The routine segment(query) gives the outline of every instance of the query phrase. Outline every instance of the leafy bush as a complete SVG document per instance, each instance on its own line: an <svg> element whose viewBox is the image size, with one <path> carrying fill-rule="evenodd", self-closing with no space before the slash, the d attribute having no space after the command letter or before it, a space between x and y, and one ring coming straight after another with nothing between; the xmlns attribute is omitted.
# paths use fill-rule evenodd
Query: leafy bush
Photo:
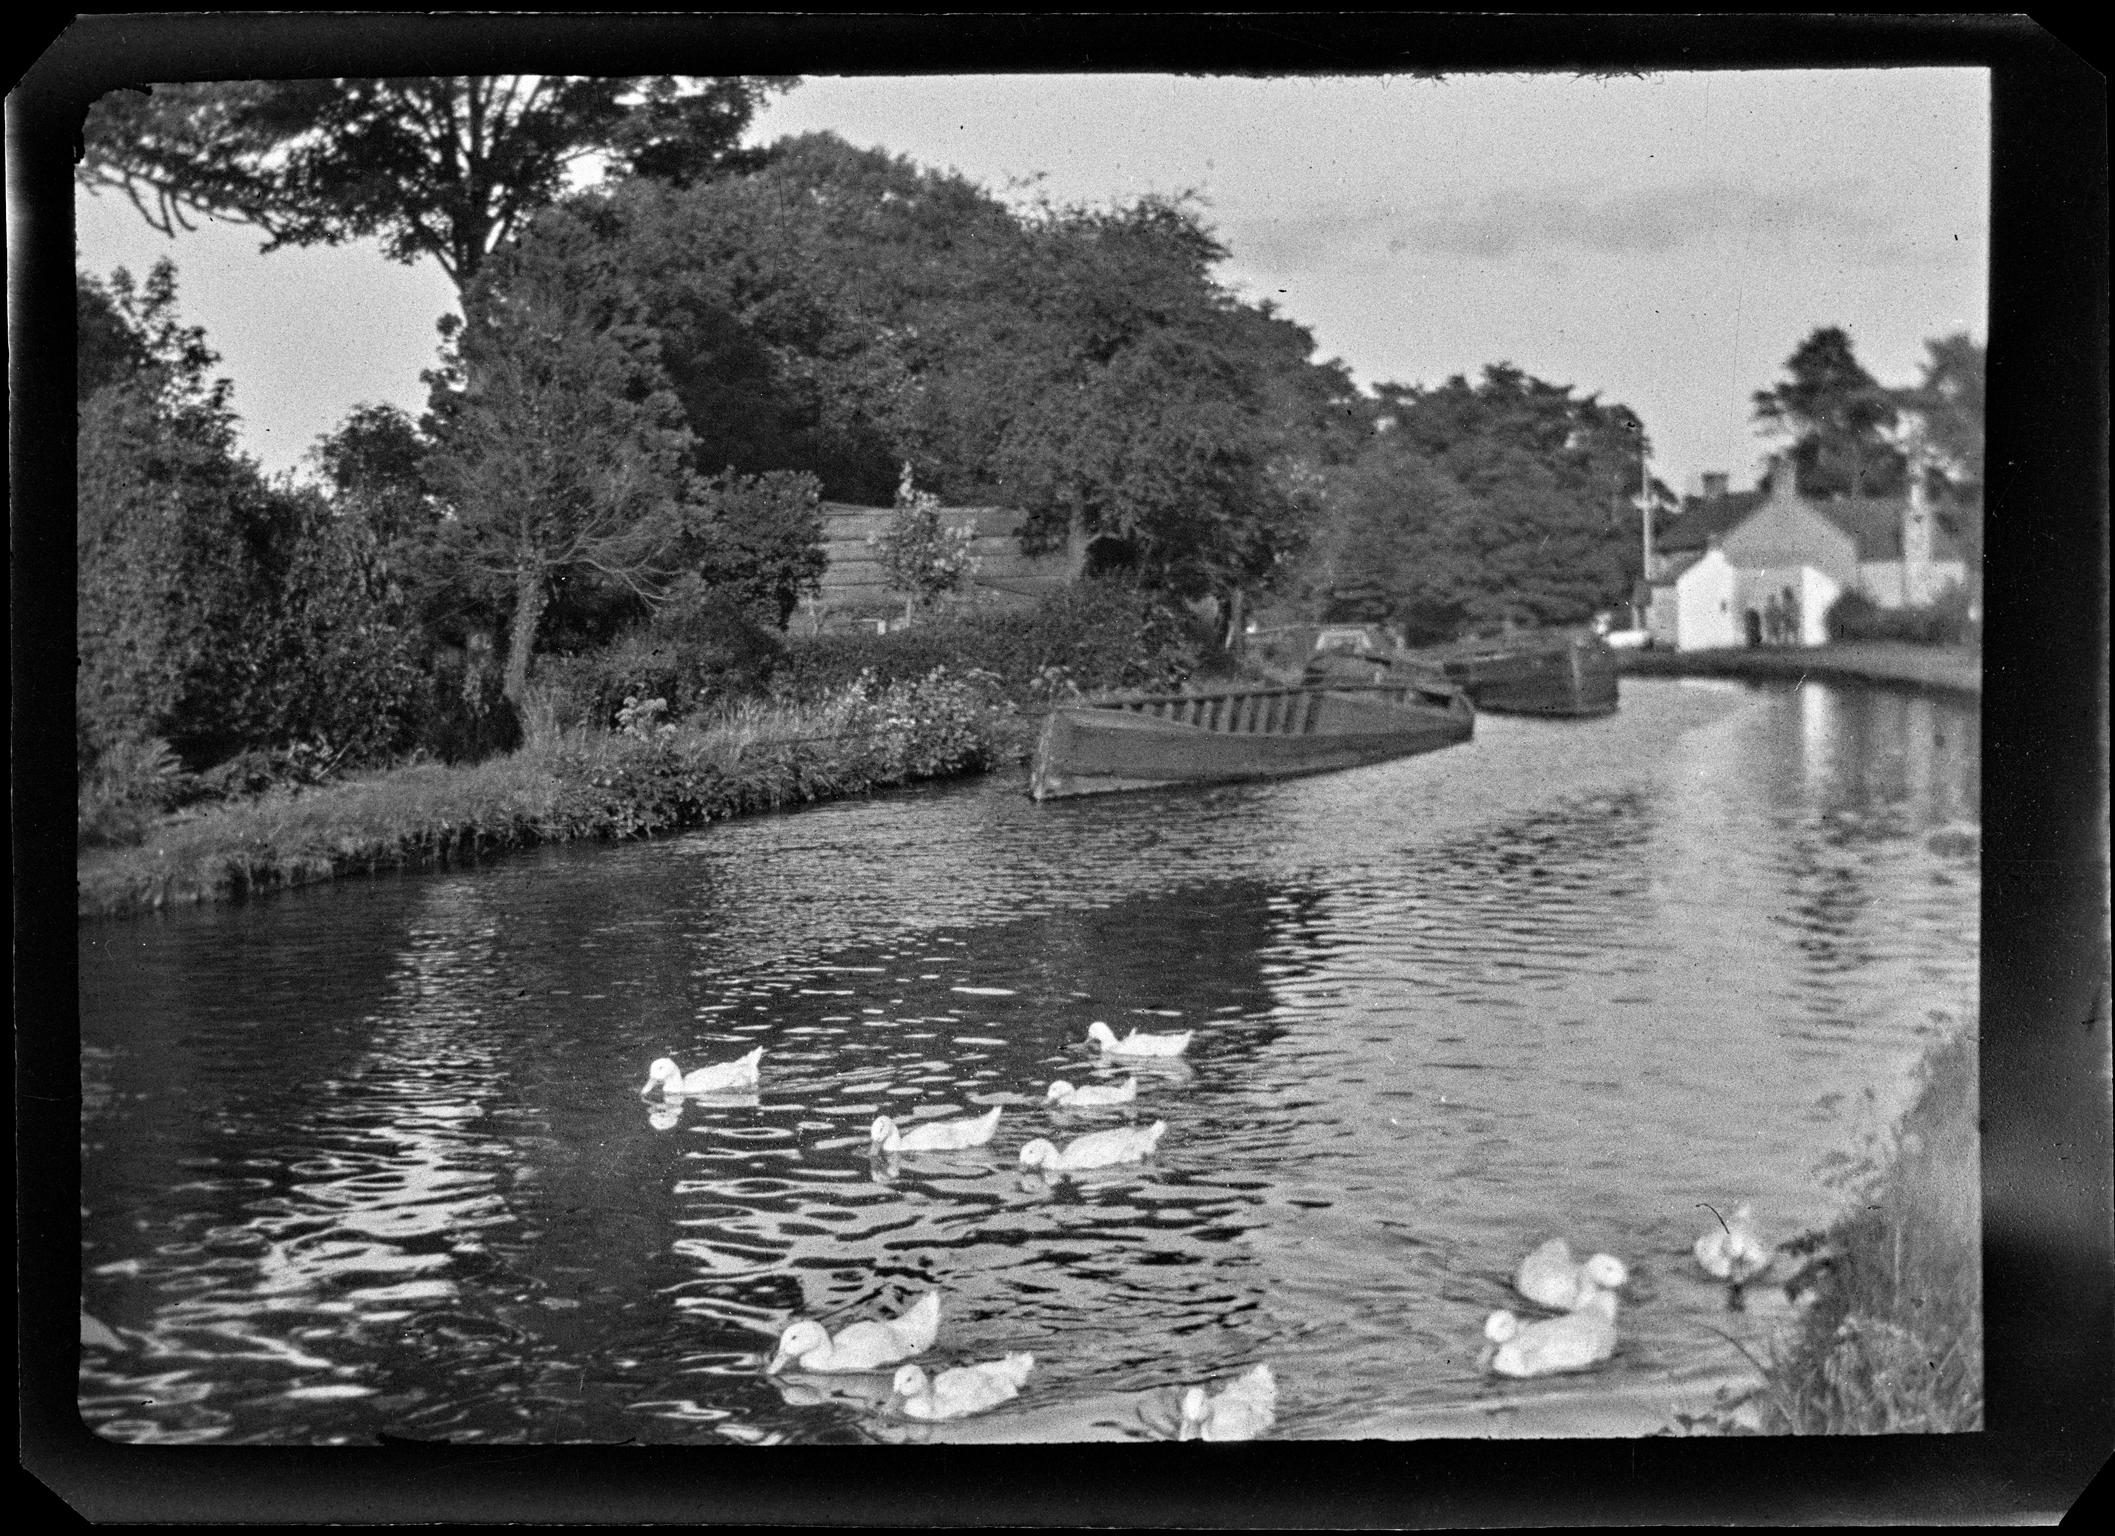
<svg viewBox="0 0 2115 1536"><path fill-rule="evenodd" d="M118 740L104 745L93 768L83 775L77 792L77 832L83 845L128 845L140 841L150 820L177 802L187 781L175 752L166 741L155 738L144 740Z"/></svg>
<svg viewBox="0 0 2115 1536"><path fill-rule="evenodd" d="M650 622L627 631L607 647L575 656L541 660L537 675L538 686L549 695L558 725L612 729L627 697L662 698L671 720L689 719L701 709L762 690L770 680L784 641L745 609L716 604L702 597L672 604Z"/></svg>
<svg viewBox="0 0 2115 1536"><path fill-rule="evenodd" d="M882 685L924 677L940 668L953 675L988 674L1002 693L1017 704L1033 704L1063 693L1176 687L1217 657L1212 636L1190 616L1125 586L1092 581L1079 583L1044 599L1032 613L1002 615L964 615L918 625L886 635L830 635L790 638L772 686L781 697L813 697L847 686L868 673Z"/></svg>
<svg viewBox="0 0 2115 1536"><path fill-rule="evenodd" d="M1825 620L1831 641L1889 640L1923 644L1966 644L1980 641L1980 624L1972 618L1969 593L1960 584L1950 585L1929 605L1883 608L1859 590L1846 591L1830 608Z"/></svg>

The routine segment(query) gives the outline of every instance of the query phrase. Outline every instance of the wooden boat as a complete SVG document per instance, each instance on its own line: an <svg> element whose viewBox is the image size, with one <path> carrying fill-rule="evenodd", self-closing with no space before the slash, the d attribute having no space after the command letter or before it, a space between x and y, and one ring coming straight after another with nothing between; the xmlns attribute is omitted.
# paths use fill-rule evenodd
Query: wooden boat
<svg viewBox="0 0 2115 1536"><path fill-rule="evenodd" d="M1618 662L1614 651L1589 629L1538 629L1387 655L1318 654L1307 668L1306 681L1377 682L1410 673L1441 677L1465 690L1476 708L1493 712L1559 716L1587 716L1609 713L1618 707Z"/></svg>
<svg viewBox="0 0 2115 1536"><path fill-rule="evenodd" d="M1203 693L1119 695L1053 710L1041 732L1031 773L1030 794L1037 800L1094 793L1281 777L1329 771L1426 752L1467 740L1473 732L1474 710L1462 690L1433 677L1340 685L1238 686Z"/></svg>

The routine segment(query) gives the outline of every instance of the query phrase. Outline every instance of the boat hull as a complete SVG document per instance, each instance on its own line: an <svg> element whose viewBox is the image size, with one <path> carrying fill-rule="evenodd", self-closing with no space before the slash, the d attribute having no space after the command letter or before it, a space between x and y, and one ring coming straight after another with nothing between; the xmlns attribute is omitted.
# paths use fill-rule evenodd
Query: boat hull
<svg viewBox="0 0 2115 1536"><path fill-rule="evenodd" d="M1319 657L1309 675L1363 680L1402 675L1403 670L1444 678L1462 689L1481 712L1577 717L1607 714L1619 708L1619 667L1616 653L1595 636L1581 632L1551 631L1520 637L1409 652L1393 657Z"/></svg>
<svg viewBox="0 0 2115 1536"><path fill-rule="evenodd" d="M1037 800L1101 793L1275 778L1334 771L1429 751L1470 739L1475 712L1458 690L1397 682L1379 686L1229 690L1219 694L1145 696L1054 710L1044 724L1031 772L1030 793Z"/></svg>

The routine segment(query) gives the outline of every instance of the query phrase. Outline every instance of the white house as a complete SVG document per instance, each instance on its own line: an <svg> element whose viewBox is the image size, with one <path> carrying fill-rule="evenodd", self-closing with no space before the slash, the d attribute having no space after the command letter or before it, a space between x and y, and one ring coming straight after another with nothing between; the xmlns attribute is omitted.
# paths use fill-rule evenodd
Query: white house
<svg viewBox="0 0 2115 1536"><path fill-rule="evenodd" d="M1881 608L1926 604L1968 575L1959 548L1938 522L1918 476L1906 498L1845 498L1816 503L1795 493L1791 465L1779 463L1767 492L1725 493L1722 477L1709 477L1711 495L1692 499L1658 543L1647 608L1647 626L1657 647L1697 649L1771 642L1773 614L1782 614L1790 629L1775 636L1776 643L1824 644L1828 610L1845 591L1858 590Z"/></svg>

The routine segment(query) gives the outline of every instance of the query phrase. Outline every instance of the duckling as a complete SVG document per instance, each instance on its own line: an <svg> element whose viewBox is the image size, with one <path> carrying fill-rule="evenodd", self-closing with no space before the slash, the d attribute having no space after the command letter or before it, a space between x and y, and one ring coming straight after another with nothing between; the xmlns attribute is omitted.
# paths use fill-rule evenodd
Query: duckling
<svg viewBox="0 0 2115 1536"><path fill-rule="evenodd" d="M766 1374L774 1374L791 1360L807 1372L842 1372L876 1370L930 1349L937 1335L940 1309L939 1292L929 1291L894 1320L864 1320L851 1323L832 1338L820 1323L807 1319L796 1320L782 1333L777 1350L765 1367Z"/></svg>
<svg viewBox="0 0 2115 1536"><path fill-rule="evenodd" d="M1255 1439L1274 1424L1277 1386L1269 1364L1263 1362L1228 1385L1219 1394L1208 1398L1203 1386L1190 1387L1183 1396L1178 1438L1183 1440L1232 1441Z"/></svg>
<svg viewBox="0 0 2115 1536"><path fill-rule="evenodd" d="M1052 1082L1046 1094L1046 1101L1062 1109L1078 1109L1117 1106L1133 1102L1137 1095L1137 1080L1134 1075L1120 1087L1095 1086L1077 1087L1063 1080Z"/></svg>
<svg viewBox="0 0 2115 1536"><path fill-rule="evenodd" d="M1629 1274L1620 1260L1606 1253L1598 1253L1581 1263L1574 1260L1566 1240L1554 1237L1524 1258L1512 1280L1516 1291L1537 1304L1558 1311L1570 1310L1595 1289L1614 1290L1625 1284Z"/></svg>
<svg viewBox="0 0 2115 1536"><path fill-rule="evenodd" d="M956 1150L984 1145L991 1140L1001 1114L1001 1106L994 1106L984 1114L971 1118L934 1122L901 1130L886 1116L876 1118L871 1127L872 1150L887 1153Z"/></svg>
<svg viewBox="0 0 2115 1536"><path fill-rule="evenodd" d="M760 1046L736 1061L699 1068L685 1075L669 1057L658 1058L650 1067L648 1083L641 1089L642 1096L650 1093L658 1086L667 1094L698 1094L736 1092L755 1089L758 1083L758 1067L763 1050Z"/></svg>
<svg viewBox="0 0 2115 1536"><path fill-rule="evenodd" d="M1496 1348L1488 1358L1488 1367L1498 1375L1521 1378L1587 1370L1611 1357L1617 1344L1615 1294L1590 1287L1591 1293L1563 1316L1524 1325L1509 1311L1493 1312L1486 1323L1484 1334Z"/></svg>
<svg viewBox="0 0 2115 1536"><path fill-rule="evenodd" d="M1157 1121L1148 1128L1128 1127L1091 1133L1073 1141L1061 1151L1047 1139L1035 1139L1022 1147L1019 1156L1023 1166L1059 1173L1142 1160L1151 1153L1166 1129L1166 1121Z"/></svg>
<svg viewBox="0 0 2115 1536"><path fill-rule="evenodd" d="M1030 1353L1014 1353L996 1361L947 1369L929 1380L924 1370L915 1364L903 1365L893 1379L893 1394L902 1400L902 1412L909 1417L926 1420L952 1420L993 1408L1017 1396L1035 1361Z"/></svg>
<svg viewBox="0 0 2115 1536"><path fill-rule="evenodd" d="M1089 1040L1107 1054L1158 1057L1170 1057L1184 1054L1195 1031L1186 1031L1176 1034L1148 1034L1134 1029L1120 1041L1105 1022L1095 1021L1089 1025Z"/></svg>
<svg viewBox="0 0 2115 1536"><path fill-rule="evenodd" d="M1706 1273L1714 1278L1730 1281L1737 1287L1761 1274L1774 1260L1774 1250L1755 1230L1751 1205L1744 1203L1737 1207L1731 1218L1698 1239L1693 1248L1695 1258Z"/></svg>

